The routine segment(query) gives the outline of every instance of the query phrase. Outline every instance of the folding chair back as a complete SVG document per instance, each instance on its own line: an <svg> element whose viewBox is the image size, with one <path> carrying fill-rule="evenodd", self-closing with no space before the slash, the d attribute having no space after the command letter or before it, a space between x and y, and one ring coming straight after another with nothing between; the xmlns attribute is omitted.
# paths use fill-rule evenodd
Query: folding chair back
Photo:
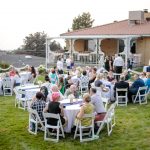
<svg viewBox="0 0 150 150"><path fill-rule="evenodd" d="M59 114L47 113L43 113L44 118L45 122L45 129L44 136L44 140L48 140L56 142L60 141L59 140L59 136L63 136L61 137L65 138L64 132L61 121L60 116ZM57 119L58 121L57 120L57 125L51 125L47 123L47 119L50 119L48 118L53 119ZM52 133L52 132L48 130L51 129L58 131L56 133ZM52 136L56 136L56 138L52 138L48 137L48 135ZM60 132L61 130L61 134Z"/></svg>
<svg viewBox="0 0 150 150"><path fill-rule="evenodd" d="M41 120L36 110L33 110L31 107L29 110L28 108L29 116L29 124L28 131L31 133L36 135L37 134L37 130L40 129L40 130L44 131L44 126L43 122L45 122ZM39 128L39 124L41 127Z"/></svg>
<svg viewBox="0 0 150 150"><path fill-rule="evenodd" d="M78 120L76 127L75 134L74 135L74 139L78 136L80 136L80 142L89 141L94 140L94 122L95 114L91 113L93 114L84 114L83 118L90 118L91 120L91 124L88 126L82 126L82 121L80 120ZM86 129L90 129L88 133L85 133L82 131ZM92 137L84 138L82 137L86 135L90 136ZM77 131L79 131L79 134L77 134Z"/></svg>
<svg viewBox="0 0 150 150"><path fill-rule="evenodd" d="M4 96L12 96L12 84L11 79L3 79L3 90Z"/></svg>
<svg viewBox="0 0 150 150"><path fill-rule="evenodd" d="M113 103L108 110L102 122L101 120L100 122L98 120L97 123L100 123L99 129L98 130L96 134L96 135L100 135L99 134L103 128L105 124L107 124L107 128L108 136L110 136L110 135L115 124L115 122L113 125L113 120L115 116L115 112L114 114L115 110L114 110L116 106L116 103Z"/></svg>
<svg viewBox="0 0 150 150"><path fill-rule="evenodd" d="M117 106L127 106L128 98L128 89L126 88L118 89L117 87L116 92L116 96ZM120 92L124 92L124 95L119 95Z"/></svg>
<svg viewBox="0 0 150 150"><path fill-rule="evenodd" d="M147 91L148 87L146 86L142 87L139 87L138 91L136 95L137 96L134 96L132 97L133 103L139 103L140 105L143 104L147 104L147 95L148 95Z"/></svg>
<svg viewBox="0 0 150 150"><path fill-rule="evenodd" d="M84 85L80 80L80 82L79 86L80 90L82 96L83 94L88 92L88 84L86 85L87 84Z"/></svg>

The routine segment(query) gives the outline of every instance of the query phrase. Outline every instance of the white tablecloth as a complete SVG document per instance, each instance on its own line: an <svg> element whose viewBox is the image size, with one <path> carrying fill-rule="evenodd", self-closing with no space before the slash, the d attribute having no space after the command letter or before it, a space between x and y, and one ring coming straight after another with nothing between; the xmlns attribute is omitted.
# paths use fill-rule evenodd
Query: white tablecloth
<svg viewBox="0 0 150 150"><path fill-rule="evenodd" d="M22 82L23 83L27 83L31 73L29 72L20 72L19 75L21 76Z"/></svg>
<svg viewBox="0 0 150 150"><path fill-rule="evenodd" d="M80 109L80 104L71 104L73 105L66 106L64 109L64 114L68 120L68 122L65 128L64 127L65 132L70 133L71 131L72 126L73 128L75 118ZM64 99L66 100L62 100L61 103L62 104L68 103L71 101L68 99ZM82 99L78 100L81 101L81 100ZM75 99L74 101L76 101Z"/></svg>
<svg viewBox="0 0 150 150"><path fill-rule="evenodd" d="M31 100L36 94L36 93L40 91L40 88L36 88L38 89L31 89L25 90L25 97L28 99L26 100Z"/></svg>

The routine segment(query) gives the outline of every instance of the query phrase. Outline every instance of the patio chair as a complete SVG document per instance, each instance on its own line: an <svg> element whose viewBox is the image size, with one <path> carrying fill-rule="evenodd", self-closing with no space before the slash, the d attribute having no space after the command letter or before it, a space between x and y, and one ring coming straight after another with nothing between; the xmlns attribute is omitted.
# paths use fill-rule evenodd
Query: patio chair
<svg viewBox="0 0 150 150"><path fill-rule="evenodd" d="M95 115L93 114L84 114L83 118L91 118L91 124L88 126L82 126L81 120L78 120L77 123L74 136L74 140L78 135L80 138L80 142L91 141L95 139L94 136L94 119ZM84 130L88 130L86 129L90 129L89 132L84 133ZM83 136L89 136L87 138L83 138ZM76 133L79 132L79 134Z"/></svg>
<svg viewBox="0 0 150 150"><path fill-rule="evenodd" d="M99 121L96 121L96 122L99 126L99 128L96 134L96 135L100 135L99 134L103 128L106 123L107 126L107 132L109 137L112 132L113 128L115 125L115 119L114 121L115 117L115 111L116 103L113 103L108 110L103 120Z"/></svg>
<svg viewBox="0 0 150 150"><path fill-rule="evenodd" d="M62 136L64 139L65 137L63 127L61 121L60 116L59 114L47 113L43 113L44 118L45 122L45 129L44 136L44 140L47 140L57 142L59 141L59 137ZM51 118L59 120L57 121L57 125L55 126L56 125L51 125L47 123L47 119L49 118L53 119ZM51 132L49 129L53 129L52 130L56 131L56 133ZM56 138L48 137L49 136L56 136Z"/></svg>
<svg viewBox="0 0 150 150"><path fill-rule="evenodd" d="M21 109L26 110L27 104L26 92L22 90L19 90L15 89L14 91L16 95L15 102L15 108L18 104L18 108Z"/></svg>
<svg viewBox="0 0 150 150"><path fill-rule="evenodd" d="M44 121L41 120L36 110L34 110L30 108L29 110L28 108L29 116L29 122L28 131L32 134L36 135L38 130L38 129L42 131L44 131ZM40 128L39 126L40 124Z"/></svg>
<svg viewBox="0 0 150 150"><path fill-rule="evenodd" d="M116 92L116 96L117 106L127 106L128 98L128 89L126 88L118 89L117 87ZM123 92L125 94L123 95L119 95L120 92Z"/></svg>
<svg viewBox="0 0 150 150"><path fill-rule="evenodd" d="M148 95L147 91L148 87L146 86L142 87L139 87L137 94L132 96L132 99L133 103L139 103L140 105L143 104L147 104L147 95Z"/></svg>
<svg viewBox="0 0 150 150"><path fill-rule="evenodd" d="M3 79L3 92L4 96L12 96L13 91L12 88L12 84L11 79Z"/></svg>
<svg viewBox="0 0 150 150"><path fill-rule="evenodd" d="M83 86L83 83L81 82L79 84L79 88L82 96L83 94L88 92L88 84Z"/></svg>

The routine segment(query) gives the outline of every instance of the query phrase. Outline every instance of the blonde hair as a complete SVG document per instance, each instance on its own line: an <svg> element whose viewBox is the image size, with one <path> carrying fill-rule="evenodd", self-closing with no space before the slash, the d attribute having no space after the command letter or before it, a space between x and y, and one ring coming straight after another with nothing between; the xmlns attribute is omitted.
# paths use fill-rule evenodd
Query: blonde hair
<svg viewBox="0 0 150 150"><path fill-rule="evenodd" d="M83 96L84 101L86 102L90 102L91 100L91 98L89 93L85 93Z"/></svg>

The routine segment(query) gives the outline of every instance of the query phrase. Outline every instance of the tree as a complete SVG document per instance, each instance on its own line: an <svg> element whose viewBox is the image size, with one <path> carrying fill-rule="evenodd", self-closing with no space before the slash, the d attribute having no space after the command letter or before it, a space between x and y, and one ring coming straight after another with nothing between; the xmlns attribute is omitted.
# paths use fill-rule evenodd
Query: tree
<svg viewBox="0 0 150 150"><path fill-rule="evenodd" d="M60 44L60 43L54 40L54 41L51 42L49 46L50 46L50 50L53 51L62 51L63 49Z"/></svg>
<svg viewBox="0 0 150 150"><path fill-rule="evenodd" d="M92 27L94 21L95 20L91 18L91 15L88 11L86 14L84 11L82 15L78 15L78 17L76 17L73 19L72 28L74 30L82 29Z"/></svg>
<svg viewBox="0 0 150 150"><path fill-rule="evenodd" d="M23 49L25 50L29 50L34 51L34 53L33 51L34 55L39 55L40 53L40 56L45 56L45 43L47 35L48 34L46 34L43 32L37 32L33 34L29 34L29 35L25 37L24 42Z"/></svg>

